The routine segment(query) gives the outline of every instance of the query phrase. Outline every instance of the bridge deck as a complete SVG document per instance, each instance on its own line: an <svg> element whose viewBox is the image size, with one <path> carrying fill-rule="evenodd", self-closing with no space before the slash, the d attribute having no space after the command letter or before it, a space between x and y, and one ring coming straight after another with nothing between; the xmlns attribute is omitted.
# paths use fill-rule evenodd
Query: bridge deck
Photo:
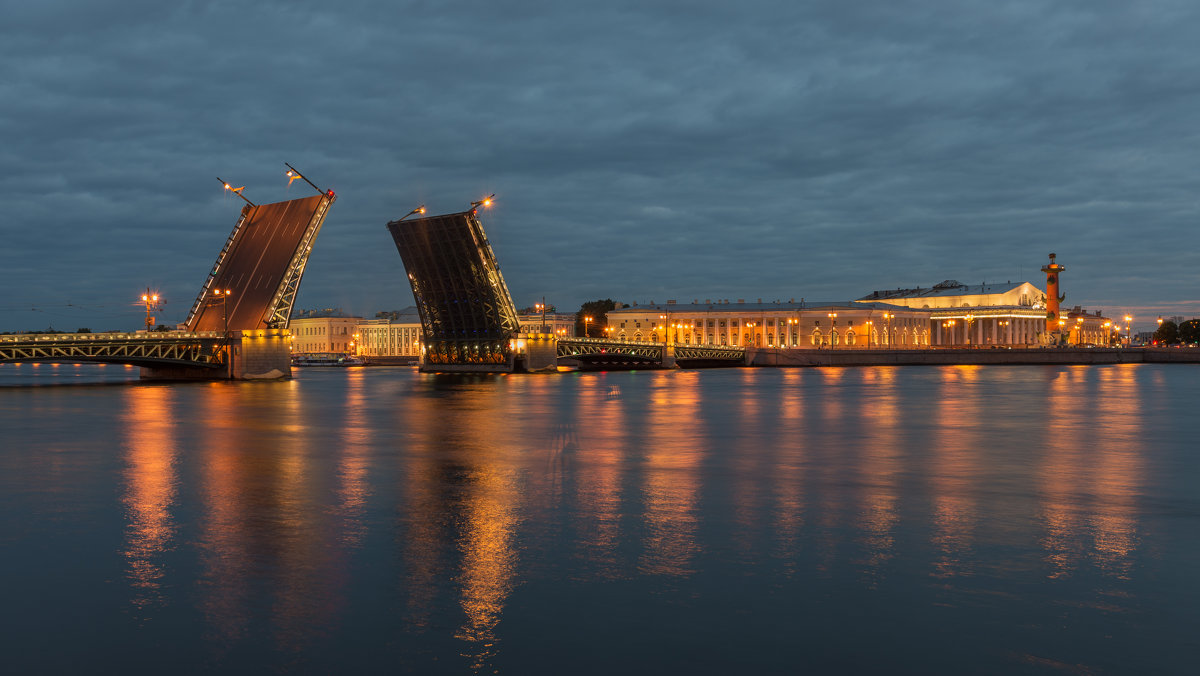
<svg viewBox="0 0 1200 676"><path fill-rule="evenodd" d="M284 287L288 285L290 276L296 276L295 286L307 260L307 252L333 197L322 194L278 203L244 207L241 218L220 256L188 320L188 329L192 331L222 331L227 325L230 330L268 328ZM209 292L216 289L233 291L225 306Z"/></svg>
<svg viewBox="0 0 1200 676"><path fill-rule="evenodd" d="M0 363L36 361L125 363L144 366L157 366L168 365L216 368L224 365L225 340L219 332L162 332L157 333L16 334L0 336Z"/></svg>

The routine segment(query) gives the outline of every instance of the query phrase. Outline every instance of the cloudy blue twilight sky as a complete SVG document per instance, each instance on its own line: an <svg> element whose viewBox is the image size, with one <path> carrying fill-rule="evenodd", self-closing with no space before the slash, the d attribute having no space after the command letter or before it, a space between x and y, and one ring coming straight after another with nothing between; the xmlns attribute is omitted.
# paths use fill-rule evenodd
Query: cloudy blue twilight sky
<svg viewBox="0 0 1200 676"><path fill-rule="evenodd" d="M1065 266L1066 303L1135 316L1148 329L1155 314L1200 314L1200 131L1200 5L1192 1L677 1L168 2L140 0L107 3L44 1L6 4L0 30L0 236L5 291L0 302L0 329L137 328L142 318L135 299L149 285L169 299L162 320L182 321L241 208L213 177L246 185L247 196L261 204L307 194L282 178L285 160L339 194L308 265L297 307L336 307L367 314L412 304L400 260L384 225L422 202L434 213L464 210L472 199L495 192L499 201L483 220L518 306L540 299L574 311L583 300L849 299L883 288L1019 280L1043 284L1039 268L1052 250Z"/></svg>

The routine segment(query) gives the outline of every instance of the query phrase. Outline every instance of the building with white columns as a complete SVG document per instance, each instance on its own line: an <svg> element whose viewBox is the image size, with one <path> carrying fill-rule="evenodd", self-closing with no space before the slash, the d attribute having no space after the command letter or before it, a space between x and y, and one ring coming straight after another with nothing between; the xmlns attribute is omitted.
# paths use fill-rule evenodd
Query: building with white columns
<svg viewBox="0 0 1200 676"><path fill-rule="evenodd" d="M668 336L674 344L697 344L772 347L839 348L906 347L928 346L930 340L928 311L879 303L782 301L764 302L760 299L756 302L721 300L682 304L672 301L662 304L635 305L609 311L607 317L611 338L623 340L661 342Z"/></svg>

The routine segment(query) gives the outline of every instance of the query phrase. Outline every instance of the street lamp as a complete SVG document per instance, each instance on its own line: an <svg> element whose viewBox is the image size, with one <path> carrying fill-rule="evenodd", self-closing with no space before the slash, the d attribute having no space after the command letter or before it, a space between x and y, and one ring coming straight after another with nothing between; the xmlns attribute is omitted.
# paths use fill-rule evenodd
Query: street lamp
<svg viewBox="0 0 1200 676"><path fill-rule="evenodd" d="M1124 318L1126 325L1126 345L1132 346L1131 327L1132 316L1126 315Z"/></svg>
<svg viewBox="0 0 1200 676"><path fill-rule="evenodd" d="M887 332L885 336L887 344L890 350L892 346L891 321L895 315L893 313L885 312L883 316L887 321Z"/></svg>
<svg viewBox="0 0 1200 676"><path fill-rule="evenodd" d="M867 328L868 349L871 349L872 345L873 320L866 320L865 324Z"/></svg>
<svg viewBox="0 0 1200 676"><path fill-rule="evenodd" d="M144 302L146 311L146 329L148 333L152 331L154 323L154 319L152 313L161 309L161 303L159 297L156 293L152 293L148 287L146 292L142 297L142 301Z"/></svg>
<svg viewBox="0 0 1200 676"><path fill-rule="evenodd" d="M965 317L966 327L966 344L969 349L971 346L971 329L973 322L975 318L973 314L968 313Z"/></svg>
<svg viewBox="0 0 1200 676"><path fill-rule="evenodd" d="M956 324L956 320L951 319L943 322L943 328L949 329L951 336L951 341L954 341L953 328ZM950 344L953 345L957 343L951 342Z"/></svg>
<svg viewBox="0 0 1200 676"><path fill-rule="evenodd" d="M588 327L589 323L594 319L590 316L586 314L583 318L584 328L584 338L590 338Z"/></svg>
<svg viewBox="0 0 1200 676"><path fill-rule="evenodd" d="M787 318L788 330L788 336L791 347L795 347L798 342L798 331L800 322L799 318Z"/></svg>
<svg viewBox="0 0 1200 676"><path fill-rule="evenodd" d="M543 295L541 303L535 303L535 310L541 311L542 317L541 328L540 332L544 333L547 331L546 322L546 307L545 298Z"/></svg>
<svg viewBox="0 0 1200 676"><path fill-rule="evenodd" d="M471 212L473 213L481 206L490 207L494 201L495 194L491 194L479 200L471 202Z"/></svg>
<svg viewBox="0 0 1200 676"><path fill-rule="evenodd" d="M426 209L425 205L420 205L415 208L397 220L397 222L402 221L412 215L417 214L422 215L426 213Z"/></svg>
<svg viewBox="0 0 1200 676"><path fill-rule="evenodd" d="M831 319L830 342L830 349L834 346L834 337L836 334L836 330L832 327L836 327L836 319L838 315L836 312L827 313L827 316Z"/></svg>
<svg viewBox="0 0 1200 676"><path fill-rule="evenodd" d="M227 304L227 300L232 291L228 289L216 289L210 293L219 298L222 309L223 337L226 344L227 354L227 367L229 380L233 378L233 359L231 338L228 325Z"/></svg>

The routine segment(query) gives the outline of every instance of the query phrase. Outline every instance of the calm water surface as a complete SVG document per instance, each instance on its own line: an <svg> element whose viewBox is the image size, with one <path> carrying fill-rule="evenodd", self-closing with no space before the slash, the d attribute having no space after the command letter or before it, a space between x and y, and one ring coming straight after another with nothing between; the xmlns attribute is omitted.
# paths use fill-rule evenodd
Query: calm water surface
<svg viewBox="0 0 1200 676"><path fill-rule="evenodd" d="M1195 441L1200 368L1189 366L751 369L450 378L399 368L301 370L291 383L105 384L137 373L64 365L57 371L0 366L0 530L5 672L164 673L222 672L383 673L1194 673L1200 623L1200 445ZM19 386L84 381L84 386Z"/></svg>

